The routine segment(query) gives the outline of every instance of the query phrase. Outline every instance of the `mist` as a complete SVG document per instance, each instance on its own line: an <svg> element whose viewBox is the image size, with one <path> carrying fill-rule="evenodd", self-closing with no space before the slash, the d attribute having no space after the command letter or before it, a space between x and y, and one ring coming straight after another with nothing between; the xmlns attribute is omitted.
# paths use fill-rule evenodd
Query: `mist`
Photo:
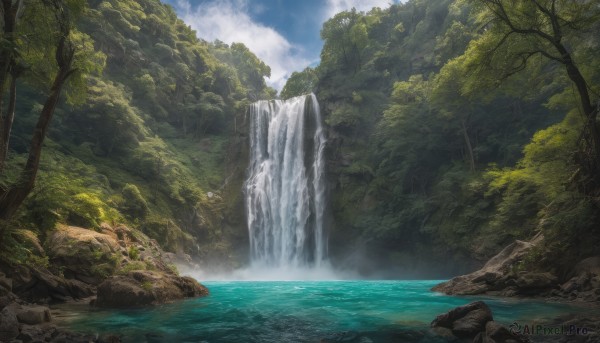
<svg viewBox="0 0 600 343"><path fill-rule="evenodd" d="M323 266L315 267L276 267L257 264L259 265L251 265L247 267L233 270L224 270L204 269L200 267L192 268L185 265L179 265L177 266L182 275L190 276L200 281L301 281L323 281L346 280L356 280L362 278L360 274L354 271L346 269L338 270L332 267L328 264Z"/></svg>

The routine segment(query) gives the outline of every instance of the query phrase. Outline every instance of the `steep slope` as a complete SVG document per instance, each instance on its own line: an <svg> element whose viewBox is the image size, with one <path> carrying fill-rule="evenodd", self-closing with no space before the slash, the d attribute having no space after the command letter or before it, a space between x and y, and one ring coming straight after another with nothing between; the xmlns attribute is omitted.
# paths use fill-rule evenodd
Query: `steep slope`
<svg viewBox="0 0 600 343"><path fill-rule="evenodd" d="M239 140L246 134L243 119L248 104L256 99L273 97L275 91L265 86L264 78L271 70L242 44L210 43L198 40L195 33L178 18L173 9L157 0L109 0L105 1L89 1L89 8L79 20L78 28L93 38L95 48L106 55L106 65L102 76L89 76L89 92L83 105L73 107L64 102L59 108L44 149L42 165L36 187L21 211L19 226L38 232L42 239L58 222L96 228L104 221L112 223L124 222L143 231L169 251L194 255L204 260L208 258L230 266L245 259L246 237L240 200L245 154ZM35 111L39 107L37 94L24 85L27 101L20 102L12 140L10 167L4 177L9 180L23 158Z"/></svg>
<svg viewBox="0 0 600 343"><path fill-rule="evenodd" d="M561 65L540 57L521 67L510 77L479 78L467 66L478 69L476 49L482 45L483 27L469 1L418 1L414 0L361 14L354 10L340 13L324 24L321 34L325 42L319 67L292 76L286 87L286 96L295 95L294 90L315 89L322 105L328 130L331 209L331 250L338 264L353 268L357 266L367 273L383 269L396 276L443 276L469 271L516 239L528 239L540 231L565 244L548 243L547 252L535 251L542 259L530 256L521 268L540 268L536 263L554 264L563 271L578 260L598 252L592 247L599 238L593 229L599 214L593 196L576 190L578 164L573 152L577 150L577 135L581 130L581 122L575 111L572 88ZM590 89L597 89L597 74L592 67L600 61L588 51L598 51L598 40L593 38L598 25L592 25L589 29L567 36L566 40L577 42L574 54L591 82ZM559 257L567 251L570 263L563 263ZM576 237L583 234L591 240L586 243Z"/></svg>

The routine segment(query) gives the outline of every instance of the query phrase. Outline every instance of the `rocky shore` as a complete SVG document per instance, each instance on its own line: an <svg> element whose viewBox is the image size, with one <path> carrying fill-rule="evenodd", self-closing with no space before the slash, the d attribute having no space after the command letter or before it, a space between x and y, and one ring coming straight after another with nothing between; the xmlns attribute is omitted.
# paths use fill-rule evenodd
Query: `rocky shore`
<svg viewBox="0 0 600 343"><path fill-rule="evenodd" d="M0 342L26 343L31 342L120 342L118 335L97 336L69 332L59 329L53 321L49 305L69 301L87 301L92 306L111 308L125 308L154 305L192 297L207 296L208 290L192 278L178 275L174 262L181 260L186 260L186 256L180 256L162 251L156 242L139 232L124 226L112 227L104 223L98 231L72 226L58 226L47 238L43 244L32 235L30 244L49 262L47 266L0 265Z"/></svg>
<svg viewBox="0 0 600 343"><path fill-rule="evenodd" d="M514 297L534 297L559 300L579 301L600 304L600 256L593 256L585 259L576 264L567 275L557 275L552 271L532 271L523 269L523 262L531 251L543 241L543 236L539 235L530 241L515 241L489 260L481 269L469 274L457 277L436 286L431 290L451 295L488 295Z"/></svg>
<svg viewBox="0 0 600 343"><path fill-rule="evenodd" d="M529 341L527 338L513 332L494 320L491 309L482 301L477 301L464 306L458 307L438 316L432 321L431 326L436 333L441 337L445 338L449 341L454 341L458 339L470 340L474 343L502 343L506 342L525 343Z"/></svg>
<svg viewBox="0 0 600 343"><path fill-rule="evenodd" d="M466 305L455 308L443 314L438 315L430 324L432 330L437 337L447 342L498 343L553 343L584 342L589 343L600 342L600 316L589 317L584 314L576 314L557 318L552 321L544 323L513 323L508 327L494 320L492 312L484 301L477 301Z"/></svg>
<svg viewBox="0 0 600 343"><path fill-rule="evenodd" d="M592 256L584 259L575 264L570 272L560 275L550 270L527 270L524 262L531 257L533 250L542 246L544 237L539 234L530 241L515 241L489 260L482 268L470 274L459 276L435 286L431 290L451 295L488 295L493 296L539 298L547 300L566 301L586 304L595 308L600 304L600 256ZM451 341L466 341L475 343L528 342L588 342L600 342L600 316L597 312L575 314L557 318L548 323L536 323L549 330L561 330L558 334L541 334L531 332L532 328L515 327L507 328L494 321L491 311L484 302L475 302L452 310L439 316L430 325L437 335ZM578 328L586 332L576 332Z"/></svg>

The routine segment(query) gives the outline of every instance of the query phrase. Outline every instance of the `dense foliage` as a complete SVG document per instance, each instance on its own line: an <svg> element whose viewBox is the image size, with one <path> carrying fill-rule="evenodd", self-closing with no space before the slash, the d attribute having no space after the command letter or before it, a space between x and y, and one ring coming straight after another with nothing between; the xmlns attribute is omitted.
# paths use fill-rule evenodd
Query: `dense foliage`
<svg viewBox="0 0 600 343"><path fill-rule="evenodd" d="M44 149L36 187L19 212L10 235L24 228L37 232L41 238L59 222L95 228L102 222L125 222L156 238L167 250L203 255L212 254L226 264L231 260L230 235L223 227L239 225L244 213L229 214L240 196L228 189L227 174L240 173L245 167L233 168L226 155L234 137L236 116L242 117L248 104L256 99L273 97L276 92L265 85L264 77L270 75L270 69L242 44L209 43L199 40L194 32L178 18L172 8L155 0L130 1L109 0L80 3L76 34L90 52L87 60L105 71L101 74L88 72L79 89L71 87L66 96L80 101L61 102L51 125ZM21 85L21 99L18 103L7 165L1 177L4 187L15 179L27 153L27 139L43 102L42 80L30 79ZM52 53L51 42L34 42L35 49L31 57L43 59ZM31 65L46 69L46 64L30 61ZM36 72L36 76L44 76L48 73ZM45 29L36 23L33 28Z"/></svg>
<svg viewBox="0 0 600 343"><path fill-rule="evenodd" d="M584 167L594 163L593 132L589 125L596 126L595 112L580 110L581 98L571 73L575 66L587 83L591 105L598 101L598 62L600 9L592 1L581 4L568 1L413 1L362 13L354 10L340 13L325 23L321 32L324 43L316 86L329 128L333 228L332 249L351 257L348 263L361 263L355 256L358 250L385 265L392 265L409 272L424 267L415 260L432 262L440 270L460 264L461 256L488 258L513 239L528 239L541 231L547 238L543 258L532 259L539 263L562 271L576 260L594 253L600 236L594 228L598 225L598 185L593 182L595 169ZM560 56L560 47L567 47L571 56ZM563 26L559 36L554 36L553 25ZM541 31L541 35L519 31L527 29ZM581 137L591 137L581 144Z"/></svg>
<svg viewBox="0 0 600 343"><path fill-rule="evenodd" d="M463 262L488 258L513 239L527 239L541 232L546 237L545 246L536 251L525 268L553 268L560 273L579 259L598 253L599 234L597 109L600 88L600 11L596 1L412 0L383 9L376 8L365 13L354 10L339 13L325 23L321 32L324 42L320 66L293 73L279 96L284 99L315 90L322 106L328 133L331 212L330 250L336 263L366 269L374 266L361 263L361 254L381 266L408 272L434 265L448 274L471 267ZM275 91L264 84L271 70L241 43L204 42L176 16L172 8L155 0L88 0L49 0L41 2L23 0L30 5L19 26L2 33L0 52L2 98L2 122L14 111L8 155L0 159L2 193L19 185L31 154L31 133L46 105L54 77L60 74L61 38L67 36L75 54L70 66L79 71L65 78L65 91L46 135L35 186L12 222L1 222L2 258L36 259L21 241L31 230L42 238L59 223L97 228L104 222L129 224L159 241L168 251L189 253L225 263L245 260L246 235L240 198L246 159L244 112L252 101L276 97ZM61 3L76 14L62 25L44 6ZM10 101L17 86L19 101ZM0 130L3 145L6 131Z"/></svg>

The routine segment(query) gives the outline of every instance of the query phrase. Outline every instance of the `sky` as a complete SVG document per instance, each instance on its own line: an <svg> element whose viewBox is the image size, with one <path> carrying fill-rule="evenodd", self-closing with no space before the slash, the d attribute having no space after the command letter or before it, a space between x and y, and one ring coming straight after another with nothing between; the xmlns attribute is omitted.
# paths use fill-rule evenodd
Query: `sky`
<svg viewBox="0 0 600 343"><path fill-rule="evenodd" d="M301 71L306 67L318 64L322 43L319 35L322 24L336 13L354 8L360 11L367 11L374 7L387 8L394 0L162 0L174 7L179 16L197 32L198 37L210 41L219 40L229 44L237 41L243 43L271 68L271 77L266 80L268 85L278 90L282 89L286 80L293 71Z"/></svg>

